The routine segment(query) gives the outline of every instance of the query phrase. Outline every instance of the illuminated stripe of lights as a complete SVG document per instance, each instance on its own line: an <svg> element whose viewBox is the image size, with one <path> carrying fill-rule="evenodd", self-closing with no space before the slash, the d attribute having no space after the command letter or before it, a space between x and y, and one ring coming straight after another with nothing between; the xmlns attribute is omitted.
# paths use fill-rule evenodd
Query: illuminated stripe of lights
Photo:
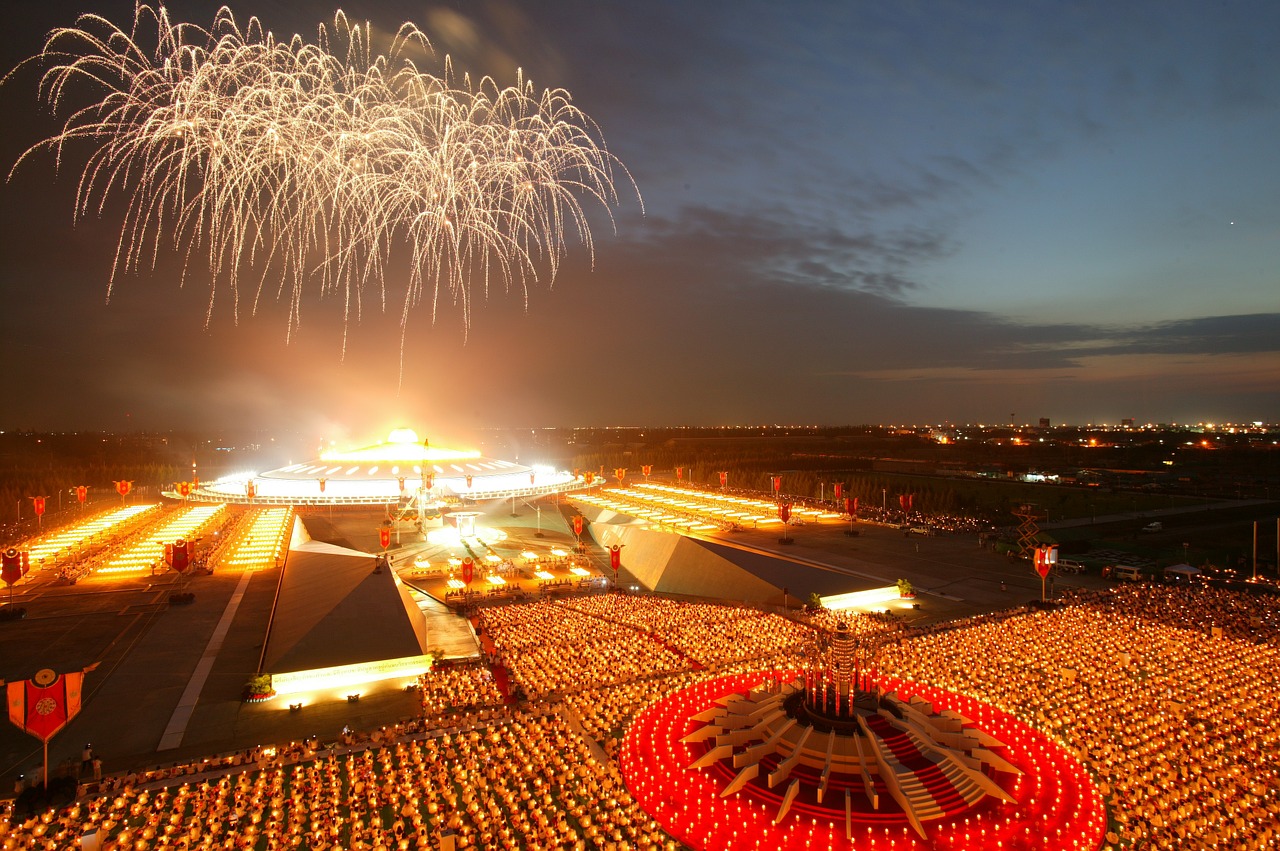
<svg viewBox="0 0 1280 851"><path fill-rule="evenodd" d="M145 534L145 539L112 558L107 566L98 569L95 573L104 574L131 573L147 571L155 564L163 562L164 546L180 539L189 540L216 516L225 510L225 504L211 505L198 505L180 511L166 524Z"/></svg>
<svg viewBox="0 0 1280 851"><path fill-rule="evenodd" d="M116 509L54 532L30 545L18 548L27 550L33 567L38 565L39 560L56 555L63 550L76 546L97 535L107 535L118 527L145 512L156 508L157 504L138 504Z"/></svg>
<svg viewBox="0 0 1280 851"><path fill-rule="evenodd" d="M273 567L283 552L292 528L293 510L288 507L274 507L257 510L256 515L249 520L249 525L239 543L233 544L231 550L221 561L221 566L236 569L259 569Z"/></svg>

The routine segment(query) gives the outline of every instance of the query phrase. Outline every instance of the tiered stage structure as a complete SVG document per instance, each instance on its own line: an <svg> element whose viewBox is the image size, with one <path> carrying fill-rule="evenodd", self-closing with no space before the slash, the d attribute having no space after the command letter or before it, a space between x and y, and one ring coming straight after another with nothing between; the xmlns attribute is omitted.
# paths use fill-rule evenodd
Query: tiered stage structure
<svg viewBox="0 0 1280 851"><path fill-rule="evenodd" d="M528 465L483 457L479 452L434 446L409 429L396 429L382 443L347 451L326 452L318 459L265 472L233 475L192 487L185 494L176 489L164 494L171 498L200 502L264 505L324 506L398 506L400 511L433 512L447 506L501 499L530 499L587 487L583 476L541 465Z"/></svg>
<svg viewBox="0 0 1280 851"><path fill-rule="evenodd" d="M705 681L665 698L638 716L624 744L620 762L629 787L644 808L671 834L694 848L797 848L836 847L912 849L1011 848L1098 848L1107 822L1102 799L1084 769L1053 741L1003 712L964 696L878 674L874 667L875 646L841 627L819 640L803 669L728 676Z"/></svg>

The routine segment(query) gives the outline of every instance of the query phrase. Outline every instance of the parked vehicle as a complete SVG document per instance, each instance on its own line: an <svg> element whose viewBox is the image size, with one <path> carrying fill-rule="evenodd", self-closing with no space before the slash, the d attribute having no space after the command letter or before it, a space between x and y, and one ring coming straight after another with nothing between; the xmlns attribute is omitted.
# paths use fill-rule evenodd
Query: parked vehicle
<svg viewBox="0 0 1280 851"><path fill-rule="evenodd" d="M1142 531L1148 533L1160 532L1163 531L1163 524L1159 521L1154 521L1143 527Z"/></svg>
<svg viewBox="0 0 1280 851"><path fill-rule="evenodd" d="M1071 574L1081 574L1086 572L1086 566L1076 561L1065 559L1059 559L1057 562L1057 567L1060 572Z"/></svg>
<svg viewBox="0 0 1280 851"><path fill-rule="evenodd" d="M1142 581L1144 577L1142 572L1139 568L1125 565L1113 565L1111 568L1111 577L1118 581Z"/></svg>

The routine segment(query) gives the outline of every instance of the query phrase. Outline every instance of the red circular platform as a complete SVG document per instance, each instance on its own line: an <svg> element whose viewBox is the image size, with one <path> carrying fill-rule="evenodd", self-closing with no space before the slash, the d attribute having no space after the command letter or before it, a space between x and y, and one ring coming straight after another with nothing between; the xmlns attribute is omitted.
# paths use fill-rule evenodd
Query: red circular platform
<svg viewBox="0 0 1280 851"><path fill-rule="evenodd" d="M820 805L812 793L797 798L780 824L773 823L782 796L762 785L749 786L725 799L720 793L733 778L733 771L720 763L708 769L687 769L706 749L706 744L684 744L681 739L701 725L691 717L715 705L716 699L732 693L745 693L776 673L763 671L708 680L679 691L645 709L634 721L623 745L619 762L628 787L641 806L675 838L696 849L814 849L835 848L890 849L896 851L982 849L1098 849L1108 821L1101 796L1085 769L1056 742L1006 713L980 701L944 690L888 677L879 680L886 690L895 690L904 701L917 694L933 704L935 711L954 710L1006 745L995 752L1024 773L993 775L1002 788L1016 800L1011 804L992 798L924 825L928 839L918 837L895 802L883 795L879 812L871 809L859 785L854 795L852 842L846 836L843 787Z"/></svg>

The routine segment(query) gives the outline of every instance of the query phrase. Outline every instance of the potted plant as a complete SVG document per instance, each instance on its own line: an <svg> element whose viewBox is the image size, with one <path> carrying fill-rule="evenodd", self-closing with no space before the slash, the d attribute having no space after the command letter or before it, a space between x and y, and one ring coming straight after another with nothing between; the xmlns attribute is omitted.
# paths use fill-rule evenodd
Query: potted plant
<svg viewBox="0 0 1280 851"><path fill-rule="evenodd" d="M276 693L272 684L272 676L268 673L261 673L255 675L248 680L244 687L244 701L250 703L257 703L264 702L274 697Z"/></svg>

